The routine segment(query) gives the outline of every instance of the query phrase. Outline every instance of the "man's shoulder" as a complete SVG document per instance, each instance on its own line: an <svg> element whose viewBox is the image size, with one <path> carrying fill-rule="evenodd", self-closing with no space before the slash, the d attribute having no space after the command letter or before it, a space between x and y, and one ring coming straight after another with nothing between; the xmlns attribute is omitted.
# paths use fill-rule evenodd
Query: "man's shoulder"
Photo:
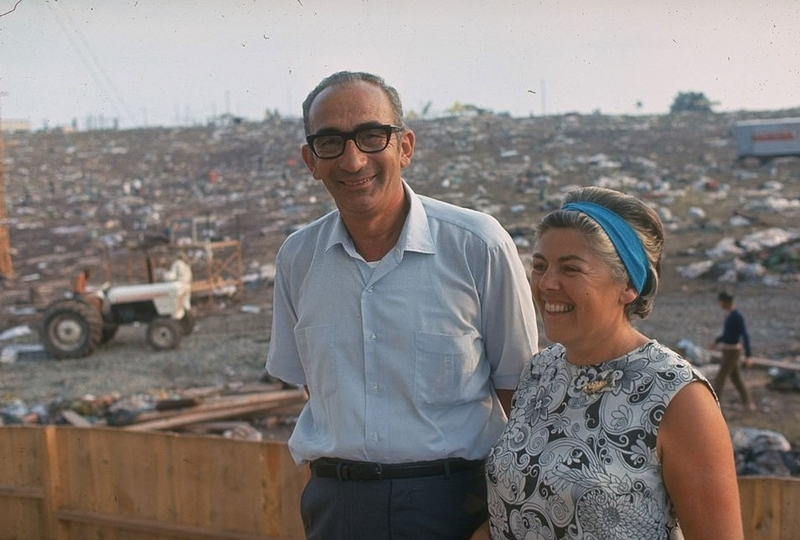
<svg viewBox="0 0 800 540"><path fill-rule="evenodd" d="M488 214L472 209L461 207L454 204L430 197L419 195L426 213L429 220L435 220L441 223L458 229L464 232L473 234L490 243L503 239L508 239L508 234L496 218Z"/></svg>
<svg viewBox="0 0 800 540"><path fill-rule="evenodd" d="M333 211L311 222L296 226L287 232L289 233L280 248L279 253L283 252L284 257L289 252L295 252L299 250L306 251L308 250L309 245L316 244L321 235L330 233L331 228L335 225L338 212Z"/></svg>

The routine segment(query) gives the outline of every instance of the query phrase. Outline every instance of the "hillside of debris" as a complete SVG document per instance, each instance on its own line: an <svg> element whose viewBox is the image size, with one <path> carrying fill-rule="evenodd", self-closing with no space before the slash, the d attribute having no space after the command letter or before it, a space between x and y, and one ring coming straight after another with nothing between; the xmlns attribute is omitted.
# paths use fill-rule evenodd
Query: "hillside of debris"
<svg viewBox="0 0 800 540"><path fill-rule="evenodd" d="M274 254L288 233L330 211L334 207L322 184L311 177L299 156L303 138L301 119L275 117L261 122L221 123L188 128L155 128L119 131L13 133L5 136L5 182L9 232L15 276L0 283L0 347L5 352L0 367L0 403L42 404L91 396L117 396L157 390L162 396L181 388L247 384L260 380L269 339ZM418 138L414 160L403 176L417 192L492 214L512 233L527 264L532 226L547 210L557 207L568 188L581 185L603 185L638 195L656 208L669 230L662 289L652 316L638 324L645 333L674 348L684 341L704 346L718 334L723 319L714 299L721 288L733 292L748 321L757 356L794 363L800 355L798 294L800 279L800 158L783 158L765 162L737 162L732 129L737 120L800 116L800 110L621 117L577 114L523 118L488 114L409 121ZM37 321L46 304L68 292L72 278L84 266L107 270L96 274L94 285L139 281L143 276L103 264L121 253L134 258L139 247L157 242L190 242L169 228L183 219L201 224L191 241L235 240L241 243L241 288L216 290L194 300L199 316L196 331L175 351L152 352L145 343L143 328L126 328L90 358L56 362L37 350ZM732 388L723 395L723 408L734 423L780 430L795 445L800 444L798 383L784 381L780 390L767 388L775 378L761 368L748 375L762 406L758 414L737 410Z"/></svg>
<svg viewBox="0 0 800 540"><path fill-rule="evenodd" d="M627 117L573 115L521 118L487 115L412 121L418 144L412 165L404 173L414 190L495 215L525 245L532 224L572 186L597 184L632 192L650 201L660 212L671 233L668 249L685 279L786 281L796 271L800 162L790 157L763 165L736 162L731 128L738 119L799 115L800 111L779 111L767 113L703 114ZM268 121L187 128L116 131L15 133L5 138L6 195L16 283L4 284L6 298L19 287L39 289L45 295L70 279L74 270L107 252L141 244L149 237L163 237L169 222L183 218L201 219L203 238L241 239L245 272L250 282L269 277L268 266L286 233L330 210L333 204L321 184L310 177L298 155L303 139L301 120L275 117Z"/></svg>

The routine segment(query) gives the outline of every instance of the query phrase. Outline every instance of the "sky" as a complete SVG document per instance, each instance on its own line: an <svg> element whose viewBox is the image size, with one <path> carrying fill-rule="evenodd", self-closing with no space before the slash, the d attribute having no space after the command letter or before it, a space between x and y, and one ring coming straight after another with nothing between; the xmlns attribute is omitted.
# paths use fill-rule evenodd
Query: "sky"
<svg viewBox="0 0 800 540"><path fill-rule="evenodd" d="M382 76L400 92L406 111L442 114L458 102L516 116L571 113L666 114L679 92L702 92L715 104L714 111L771 110L800 107L800 0L547 0L0 0L0 116L6 120L28 120L33 128L115 123L121 128L202 124L223 113L257 121L276 109L283 116L300 116L302 99L324 77L338 70L370 71Z"/></svg>

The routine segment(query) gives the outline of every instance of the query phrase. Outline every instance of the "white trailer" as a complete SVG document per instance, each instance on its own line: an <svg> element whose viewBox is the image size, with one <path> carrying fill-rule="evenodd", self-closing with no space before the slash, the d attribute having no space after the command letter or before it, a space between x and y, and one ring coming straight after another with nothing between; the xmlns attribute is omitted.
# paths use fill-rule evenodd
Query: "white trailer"
<svg viewBox="0 0 800 540"><path fill-rule="evenodd" d="M743 160L749 157L759 158L762 162L776 157L791 156L800 156L800 118L782 118L780 119L768 119L741 121L736 123L734 130L737 147L737 159Z"/></svg>

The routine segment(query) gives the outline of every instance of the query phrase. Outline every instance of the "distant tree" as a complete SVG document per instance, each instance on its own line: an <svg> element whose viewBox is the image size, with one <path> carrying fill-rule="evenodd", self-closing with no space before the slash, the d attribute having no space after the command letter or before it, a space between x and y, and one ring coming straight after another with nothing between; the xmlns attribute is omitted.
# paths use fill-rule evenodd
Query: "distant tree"
<svg viewBox="0 0 800 540"><path fill-rule="evenodd" d="M673 102L670 109L670 113L691 112L712 112L712 106L716 104L711 102L702 92L679 92Z"/></svg>
<svg viewBox="0 0 800 540"><path fill-rule="evenodd" d="M491 113L491 110L470 104L462 104L457 101L447 110L451 114L457 116L479 116Z"/></svg>

